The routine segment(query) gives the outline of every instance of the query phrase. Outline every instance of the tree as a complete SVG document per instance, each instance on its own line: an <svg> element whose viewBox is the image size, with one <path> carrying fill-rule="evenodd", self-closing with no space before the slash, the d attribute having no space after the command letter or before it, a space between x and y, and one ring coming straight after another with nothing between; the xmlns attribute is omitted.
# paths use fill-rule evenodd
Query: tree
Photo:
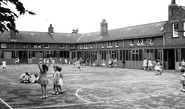
<svg viewBox="0 0 185 109"><path fill-rule="evenodd" d="M18 31L15 26L15 19L22 15L24 15L26 13L33 15L35 15L35 13L31 11L25 9L25 8L22 3L18 0L0 0L0 32L2 32L2 33L6 31L14 30L14 31L18 32ZM16 10L16 12L11 10L10 8L6 8L11 4L13 4L15 6Z"/></svg>

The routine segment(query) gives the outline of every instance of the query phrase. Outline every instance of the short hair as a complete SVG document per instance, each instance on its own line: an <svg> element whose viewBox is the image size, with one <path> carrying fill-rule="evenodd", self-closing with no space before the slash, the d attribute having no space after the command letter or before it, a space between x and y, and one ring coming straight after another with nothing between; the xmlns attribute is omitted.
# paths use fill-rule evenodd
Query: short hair
<svg viewBox="0 0 185 109"><path fill-rule="evenodd" d="M185 69L181 69L181 72L184 73L185 71Z"/></svg>
<svg viewBox="0 0 185 109"><path fill-rule="evenodd" d="M44 72L48 71L48 68L46 64L44 64L43 63L42 68Z"/></svg>
<svg viewBox="0 0 185 109"><path fill-rule="evenodd" d="M62 71L62 68L61 67L57 67L57 71L60 71L58 72Z"/></svg>

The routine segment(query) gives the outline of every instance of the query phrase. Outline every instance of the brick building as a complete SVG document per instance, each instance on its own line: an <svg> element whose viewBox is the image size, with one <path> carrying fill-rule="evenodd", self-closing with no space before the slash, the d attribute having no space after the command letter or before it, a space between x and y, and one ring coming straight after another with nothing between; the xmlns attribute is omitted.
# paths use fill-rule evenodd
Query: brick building
<svg viewBox="0 0 185 109"><path fill-rule="evenodd" d="M169 10L169 17L167 21L156 22L147 24L133 26L115 29L108 30L108 24L104 18L100 24L100 31L83 34L61 33L55 33L52 25L48 28L48 32L42 32L20 31L16 34L11 31L0 34L0 60L6 59L8 64L14 63L15 58L19 57L21 63L27 63L31 64L37 62L39 58L46 58L53 57L58 61L61 57L69 60L70 62L74 58L80 58L87 60L94 59L97 65L101 66L102 60L106 60L107 65L109 61L107 60L117 58L118 60L118 67L121 67L121 62L123 58L125 59L127 68L142 68L142 62L145 57L149 59L150 57L153 61L159 58L163 61L163 65L164 69L178 70L178 64L181 59L185 59L185 7L176 5L175 0L172 0L168 8Z"/></svg>

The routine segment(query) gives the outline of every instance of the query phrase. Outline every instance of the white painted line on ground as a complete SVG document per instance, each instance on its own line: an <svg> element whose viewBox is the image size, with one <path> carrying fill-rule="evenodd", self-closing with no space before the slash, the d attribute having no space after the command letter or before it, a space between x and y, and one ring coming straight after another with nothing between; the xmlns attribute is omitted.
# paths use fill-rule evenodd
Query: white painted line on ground
<svg viewBox="0 0 185 109"><path fill-rule="evenodd" d="M12 107L8 105L5 101L0 98L0 101L4 103L5 105L11 109L14 109Z"/></svg>
<svg viewBox="0 0 185 109"><path fill-rule="evenodd" d="M41 106L34 107L24 108L25 109L38 109L49 108L53 108L51 107L55 108L53 107L58 108L56 107L60 108L74 106L87 104L89 103L85 103L83 104L69 104L59 105L55 105ZM16 109L16 108L15 107L15 109Z"/></svg>
<svg viewBox="0 0 185 109"><path fill-rule="evenodd" d="M88 103L95 103L84 99L78 95L78 92L82 89L84 88L80 88L76 91L75 95L80 99L83 101L87 102Z"/></svg>

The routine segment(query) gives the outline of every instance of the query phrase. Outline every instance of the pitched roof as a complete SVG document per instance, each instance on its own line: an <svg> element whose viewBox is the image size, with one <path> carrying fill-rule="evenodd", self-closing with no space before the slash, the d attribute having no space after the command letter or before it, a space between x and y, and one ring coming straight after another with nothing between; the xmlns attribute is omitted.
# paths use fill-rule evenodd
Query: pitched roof
<svg viewBox="0 0 185 109"><path fill-rule="evenodd" d="M65 33L55 33L51 35L46 32L33 32L19 31L18 35L17 33L16 36L16 42L27 43L75 43L77 39L81 36L81 34L77 34ZM4 32L6 33L0 34L0 42L12 42L12 39L10 37L10 33L8 32Z"/></svg>
<svg viewBox="0 0 185 109"><path fill-rule="evenodd" d="M161 36L163 28L163 25L167 22L165 21L161 21L163 22L159 22L141 25L132 26L123 28L114 29L107 31L109 32L107 36L100 36L100 32L94 32L83 34L62 33L55 33L51 35L46 32L33 32L19 31L19 33L15 35L17 36L16 42L27 43L83 43L96 42L107 41L125 39L139 38L148 37L154 37ZM10 36L9 32L4 32L6 33L0 34L0 42L12 42L12 40L10 37Z"/></svg>
<svg viewBox="0 0 185 109"><path fill-rule="evenodd" d="M96 32L84 34L83 35L80 39L79 41L78 39L78 43L93 42L107 41L114 40L127 39L138 38L160 36L162 35L163 26L166 22L167 21L164 21L160 22L152 23L148 24L132 26L123 28L109 30L108 32L109 32L107 36L100 36L100 32Z"/></svg>

